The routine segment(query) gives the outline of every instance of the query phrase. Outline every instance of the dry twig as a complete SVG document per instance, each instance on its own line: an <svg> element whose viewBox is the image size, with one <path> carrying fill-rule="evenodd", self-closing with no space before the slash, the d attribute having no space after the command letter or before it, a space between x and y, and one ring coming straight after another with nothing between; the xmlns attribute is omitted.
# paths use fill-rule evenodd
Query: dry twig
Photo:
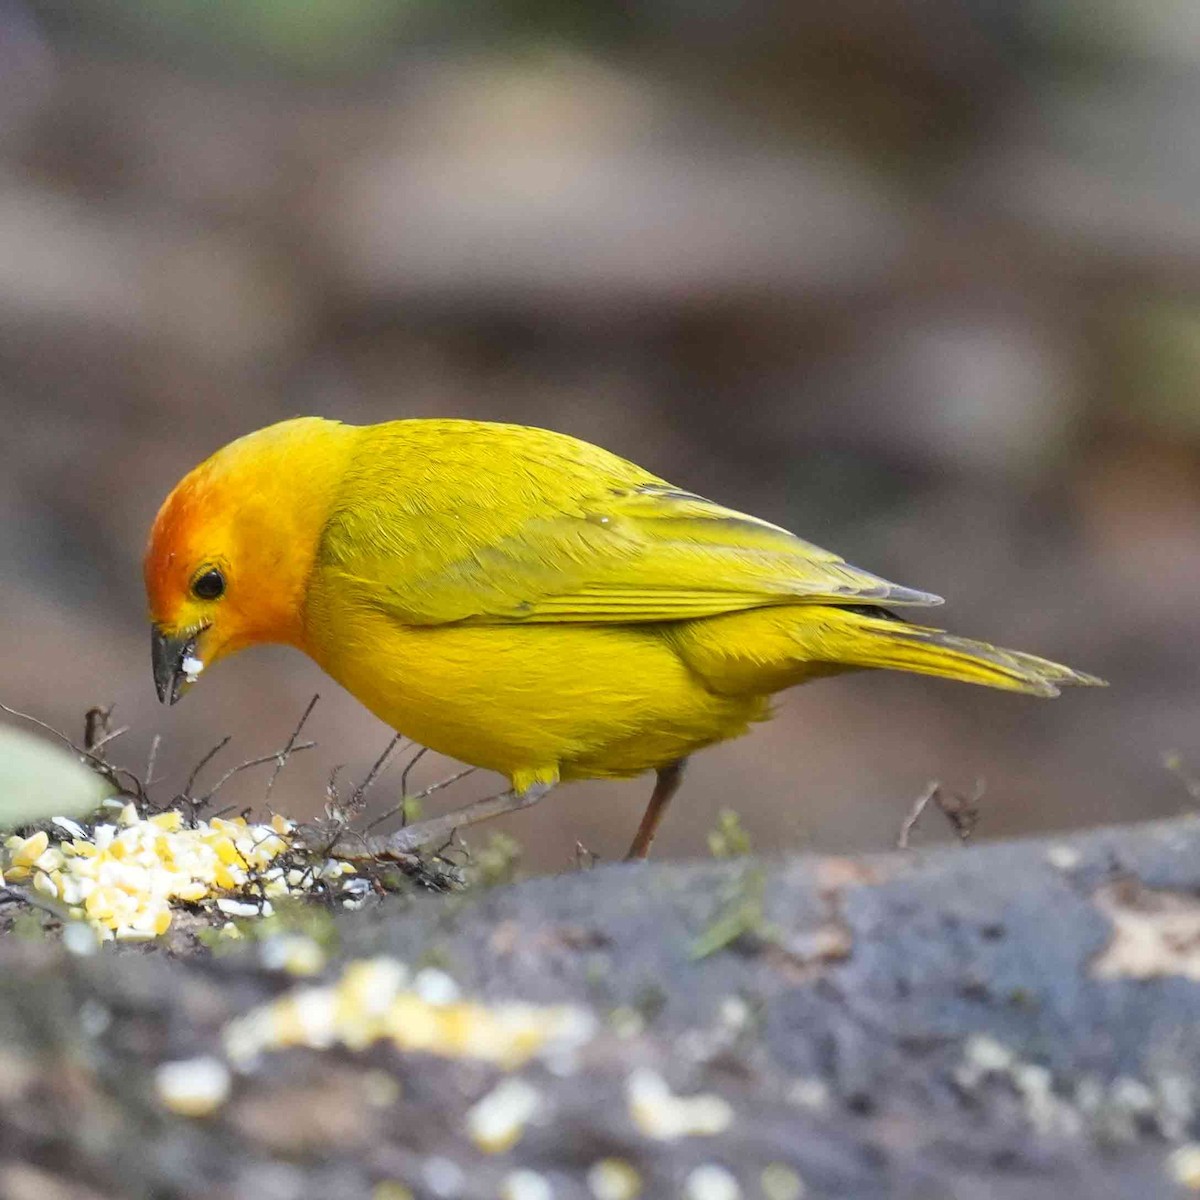
<svg viewBox="0 0 1200 1200"><path fill-rule="evenodd" d="M386 769L395 750L403 740L401 735L397 733L390 740L361 783L354 788L349 799L343 807L347 816L353 817L362 811L365 806L367 792ZM334 781L331 777L331 788Z"/></svg>
<svg viewBox="0 0 1200 1200"><path fill-rule="evenodd" d="M276 756L276 766L268 781L264 797L264 803L269 801L275 783L278 777L294 749L300 734L311 713L319 700L319 694L314 694L292 732L285 746Z"/></svg>
<svg viewBox="0 0 1200 1200"><path fill-rule="evenodd" d="M29 714L0 703L0 711L20 720L25 721L46 732L59 741L83 759L121 794L133 796L143 803L147 799L143 782L132 772L125 768L114 766L106 762L102 756L87 748L76 744L69 736L46 722Z"/></svg>
<svg viewBox="0 0 1200 1200"><path fill-rule="evenodd" d="M967 844L972 836L979 817L978 805L984 793L985 785L983 780L978 780L971 796L945 791L938 781L932 781L914 803L903 823L897 841L897 849L909 849L911 835L929 804L933 802L949 823L962 844Z"/></svg>

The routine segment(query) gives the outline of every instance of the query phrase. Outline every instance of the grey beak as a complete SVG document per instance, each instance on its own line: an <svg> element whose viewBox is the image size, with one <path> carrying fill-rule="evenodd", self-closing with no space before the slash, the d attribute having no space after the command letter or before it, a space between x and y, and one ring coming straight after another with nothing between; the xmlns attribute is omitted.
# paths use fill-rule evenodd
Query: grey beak
<svg viewBox="0 0 1200 1200"><path fill-rule="evenodd" d="M152 625L151 638L152 667L156 690L160 702L173 705L184 693L190 685L186 679L182 662L193 654L196 640L195 636L181 638L168 636Z"/></svg>

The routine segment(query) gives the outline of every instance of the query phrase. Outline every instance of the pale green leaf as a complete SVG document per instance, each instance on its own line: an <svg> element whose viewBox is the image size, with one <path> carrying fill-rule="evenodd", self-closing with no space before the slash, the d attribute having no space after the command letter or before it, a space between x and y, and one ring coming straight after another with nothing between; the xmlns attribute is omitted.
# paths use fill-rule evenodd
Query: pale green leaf
<svg viewBox="0 0 1200 1200"><path fill-rule="evenodd" d="M114 788L68 749L38 736L0 725L0 829L8 829L48 819L59 815L78 818L89 815L107 798L114 793Z"/></svg>

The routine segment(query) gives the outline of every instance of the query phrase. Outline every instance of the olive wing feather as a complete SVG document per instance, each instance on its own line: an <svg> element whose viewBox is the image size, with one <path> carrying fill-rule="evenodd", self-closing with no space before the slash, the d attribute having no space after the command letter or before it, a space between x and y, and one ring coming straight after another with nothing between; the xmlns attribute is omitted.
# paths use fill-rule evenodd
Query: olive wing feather
<svg viewBox="0 0 1200 1200"><path fill-rule="evenodd" d="M798 602L894 605L940 604L940 597L894 585L776 526L656 481L577 489L564 498L558 476L552 488L532 488L524 477L518 496L437 496L437 485L420 490L382 489L365 503L361 496L334 515L322 541L321 563L363 602L382 609L405 624L488 623L646 623L700 618L758 607Z"/></svg>

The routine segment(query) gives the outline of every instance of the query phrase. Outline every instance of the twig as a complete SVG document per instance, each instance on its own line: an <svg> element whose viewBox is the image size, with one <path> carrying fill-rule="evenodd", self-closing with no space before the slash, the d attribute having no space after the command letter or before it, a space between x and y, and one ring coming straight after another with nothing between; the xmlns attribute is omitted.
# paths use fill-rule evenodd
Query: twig
<svg viewBox="0 0 1200 1200"><path fill-rule="evenodd" d="M932 781L914 803L902 825L897 842L897 849L908 849L910 836L924 812L929 803L937 797L940 791L940 782Z"/></svg>
<svg viewBox="0 0 1200 1200"><path fill-rule="evenodd" d="M514 805L513 793L506 791L473 802L465 808L470 809L469 820L464 821L465 809L459 809L400 828L386 835L372 835L366 832L347 828L325 852L331 856L352 861L368 859L409 857L416 850L434 844L452 845L456 832L467 824L474 824L510 813L535 802L544 793L534 793L523 797ZM463 772L434 786L434 790L448 784L474 768L468 768ZM313 850L311 839L303 839L302 844Z"/></svg>
<svg viewBox="0 0 1200 1200"><path fill-rule="evenodd" d="M183 789L182 796L190 800L192 790L199 775L207 764L214 759L232 740L232 735L227 735L208 751L193 768Z"/></svg>
<svg viewBox="0 0 1200 1200"><path fill-rule="evenodd" d="M957 793L946 793L939 782L933 780L914 803L901 828L897 843L898 849L908 849L911 835L929 804L934 803L953 828L961 843L967 844L972 836L979 817L978 803L982 798L986 786L984 781L979 779L970 798Z"/></svg>
<svg viewBox="0 0 1200 1200"><path fill-rule="evenodd" d="M403 798L407 793L409 776L414 768L428 752L428 747L423 746L418 748L414 755L406 765L401 775L400 784L400 791Z"/></svg>
<svg viewBox="0 0 1200 1200"><path fill-rule="evenodd" d="M366 826L367 830L373 829L391 816L398 814L406 818L409 802L424 799L475 772L478 768L472 767L467 767L411 795L403 794L398 805L386 811Z"/></svg>
<svg viewBox="0 0 1200 1200"><path fill-rule="evenodd" d="M161 734L155 734L152 739L149 751L145 773L144 781L144 785L148 790L153 780L153 774L156 761L161 742Z"/></svg>
<svg viewBox="0 0 1200 1200"><path fill-rule="evenodd" d="M383 751L372 766L363 781L353 789L350 798L345 807L349 816L361 812L365 804L366 793L385 770L394 751L403 739L397 732L391 739Z"/></svg>
<svg viewBox="0 0 1200 1200"><path fill-rule="evenodd" d="M243 762L229 769L208 792L194 801L195 805L201 808L207 805L230 779L244 770L274 762L278 764L279 759L285 753L284 749ZM307 741L291 745L286 753L292 754L313 748L318 744L314 741Z"/></svg>
<svg viewBox="0 0 1200 1200"><path fill-rule="evenodd" d="M273 788L278 777L295 747L298 738L308 718L319 700L319 694L314 694L300 718L283 749L276 756L276 766L268 780L264 798L264 803L269 801Z"/></svg>
<svg viewBox="0 0 1200 1200"><path fill-rule="evenodd" d="M74 743L70 737L46 722L29 714L0 703L0 711L38 727L52 736L82 758L120 793L134 796L140 801L145 801L145 789L141 780L132 771L109 764L99 755ZM122 777L128 780L128 784L122 782Z"/></svg>
<svg viewBox="0 0 1200 1200"><path fill-rule="evenodd" d="M23 903L43 911L64 923L73 919L67 907L39 894L35 889L27 888L12 884L6 884L0 891Z"/></svg>
<svg viewBox="0 0 1200 1200"><path fill-rule="evenodd" d="M980 815L979 803L986 791L986 782L981 778L976 781L975 787L969 797L956 793L938 797L938 806L952 826L961 843L965 846L972 837Z"/></svg>
<svg viewBox="0 0 1200 1200"><path fill-rule="evenodd" d="M115 706L111 704L107 706L93 706L86 711L84 722L84 738L83 745L86 750L97 752L108 737L110 726L110 719Z"/></svg>
<svg viewBox="0 0 1200 1200"><path fill-rule="evenodd" d="M94 752L98 752L110 743L130 731L131 726L125 725L106 733L100 738L94 744L91 748Z"/></svg>

